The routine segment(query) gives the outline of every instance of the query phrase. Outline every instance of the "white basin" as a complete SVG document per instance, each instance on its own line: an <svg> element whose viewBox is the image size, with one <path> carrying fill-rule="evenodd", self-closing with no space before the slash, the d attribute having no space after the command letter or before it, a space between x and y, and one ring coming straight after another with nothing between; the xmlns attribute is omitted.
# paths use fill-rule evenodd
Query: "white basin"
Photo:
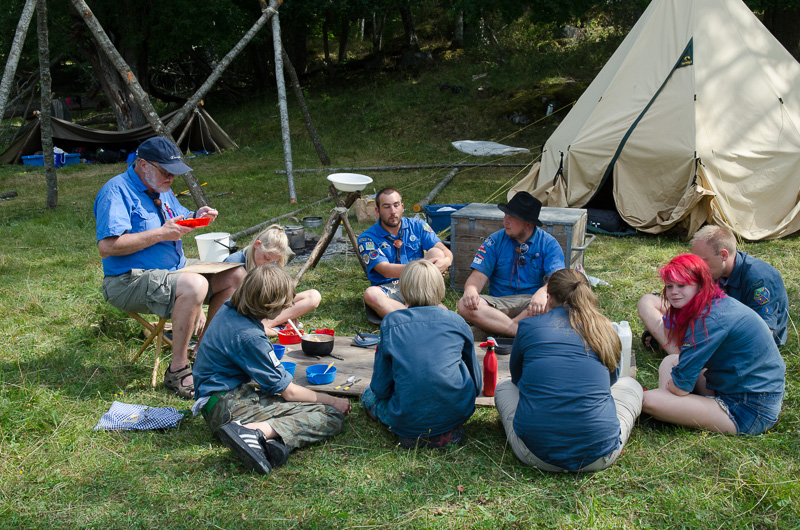
<svg viewBox="0 0 800 530"><path fill-rule="evenodd" d="M373 179L365 175L350 173L336 173L328 176L327 179L334 184L335 188L341 191L351 192L354 191L360 191L364 189L366 185L372 183Z"/></svg>

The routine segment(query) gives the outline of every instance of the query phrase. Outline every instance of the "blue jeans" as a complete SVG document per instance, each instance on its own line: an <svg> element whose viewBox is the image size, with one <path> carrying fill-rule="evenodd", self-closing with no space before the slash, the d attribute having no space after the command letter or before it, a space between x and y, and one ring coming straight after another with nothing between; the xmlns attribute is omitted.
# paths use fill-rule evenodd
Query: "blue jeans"
<svg viewBox="0 0 800 530"><path fill-rule="evenodd" d="M718 393L714 398L722 407L737 427L737 435L756 435L768 431L776 422L782 405L783 393L734 393L728 394Z"/></svg>

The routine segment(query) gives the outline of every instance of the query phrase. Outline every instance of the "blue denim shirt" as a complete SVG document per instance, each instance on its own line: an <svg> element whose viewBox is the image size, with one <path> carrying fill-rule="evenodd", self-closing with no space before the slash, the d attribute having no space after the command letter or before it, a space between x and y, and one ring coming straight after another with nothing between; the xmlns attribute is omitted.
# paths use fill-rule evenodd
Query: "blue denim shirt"
<svg viewBox="0 0 800 530"><path fill-rule="evenodd" d="M785 364L766 324L757 314L734 298L726 296L712 301L707 317L695 319L694 330L688 329L681 350L679 364L672 369L672 381L680 389L688 392L692 391L703 368L707 368L705 375L708 389L727 394L742 393L780 393L784 391L785 373Z"/></svg>
<svg viewBox="0 0 800 530"><path fill-rule="evenodd" d="M513 424L514 430L531 452L544 461L565 469L576 470L616 450L620 442L620 426L610 388L618 374L609 372L596 353L585 345L581 337L570 324L568 312L564 307L557 307L545 314L521 320L511 353L510 366L512 382L519 387L520 397Z"/></svg>
<svg viewBox="0 0 800 530"><path fill-rule="evenodd" d="M496 297L520 294L533 294L546 283L546 278L556 271L565 268L564 256L562 248L554 237L540 228L536 228L530 239L522 246L501 230L489 236L479 248L470 266L490 278L489 294Z"/></svg>
<svg viewBox="0 0 800 530"><path fill-rule="evenodd" d="M780 273L770 265L741 251L737 251L734 267L729 277L719 282L721 286L729 296L738 300L755 311L767 324L772 331L774 340L778 346L785 345L787 337L788 311L788 295Z"/></svg>
<svg viewBox="0 0 800 530"><path fill-rule="evenodd" d="M264 330L262 322L254 318L240 315L228 301L215 314L201 342L193 369L195 400L207 396L217 391L227 391L253 380L260 385L263 392L274 394L279 394L286 390L293 377L287 372L275 355L271 344Z"/></svg>
<svg viewBox="0 0 800 530"><path fill-rule="evenodd" d="M181 205L171 191L151 195L130 164L125 173L116 176L107 182L98 193L93 208L96 221L96 233L97 241L110 237L131 233L139 233L158 228L163 225L166 217L187 216L193 213ZM157 269L176 270L184 266L185 258L182 247L182 241L162 241L131 254L123 256L110 256L102 259L104 274L108 276L117 276L133 269ZM156 197L163 202L160 212L153 202Z"/></svg>
<svg viewBox="0 0 800 530"><path fill-rule="evenodd" d="M463 318L453 312L437 306L424 306L405 309L389 313L381 322L381 339L375 355L373 372L370 387L378 399L388 399L387 411L389 428L400 436L412 437L442 434L464 423L474 413L476 396L481 392L482 376L474 350L472 333Z"/></svg>

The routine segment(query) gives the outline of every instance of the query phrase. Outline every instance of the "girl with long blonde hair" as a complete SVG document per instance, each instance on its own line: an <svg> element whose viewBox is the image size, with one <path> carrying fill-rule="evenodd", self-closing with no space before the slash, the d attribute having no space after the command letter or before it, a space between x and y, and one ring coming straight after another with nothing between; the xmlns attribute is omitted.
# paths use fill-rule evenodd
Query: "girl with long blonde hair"
<svg viewBox="0 0 800 530"><path fill-rule="evenodd" d="M252 243L242 250L230 255L225 261L243 263L248 272L259 266L267 264L283 268L294 254L291 250L284 228L278 225L270 225L253 239ZM271 337L276 335L278 331L285 328L289 319L296 321L300 317L317 308L321 301L321 294L313 288L296 294L292 305L286 308L273 318L263 320L267 335Z"/></svg>
<svg viewBox="0 0 800 530"><path fill-rule="evenodd" d="M495 402L508 439L516 456L523 462L545 471L560 472L577 472L596 471L609 466L617 459L629 437L634 423L641 411L642 388L632 377L618 375L621 350L621 342L609 320L599 312L595 296L587 280L579 271L564 269L553 272L547 283L547 313L521 320L513 345L510 362L511 377L501 381L496 390Z"/></svg>

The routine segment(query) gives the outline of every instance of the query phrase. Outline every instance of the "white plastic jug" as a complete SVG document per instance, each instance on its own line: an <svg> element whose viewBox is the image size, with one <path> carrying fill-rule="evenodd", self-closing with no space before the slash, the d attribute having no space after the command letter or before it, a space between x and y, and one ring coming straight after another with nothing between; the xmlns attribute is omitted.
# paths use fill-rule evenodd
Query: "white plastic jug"
<svg viewBox="0 0 800 530"><path fill-rule="evenodd" d="M195 239L197 244L200 261L207 262L221 262L230 255L231 242L229 233L213 232L196 236Z"/></svg>
<svg viewBox="0 0 800 530"><path fill-rule="evenodd" d="M620 321L619 323L613 322L612 324L619 337L622 344L622 348L620 366L620 376L630 376L631 367L632 345L632 331L628 321Z"/></svg>

